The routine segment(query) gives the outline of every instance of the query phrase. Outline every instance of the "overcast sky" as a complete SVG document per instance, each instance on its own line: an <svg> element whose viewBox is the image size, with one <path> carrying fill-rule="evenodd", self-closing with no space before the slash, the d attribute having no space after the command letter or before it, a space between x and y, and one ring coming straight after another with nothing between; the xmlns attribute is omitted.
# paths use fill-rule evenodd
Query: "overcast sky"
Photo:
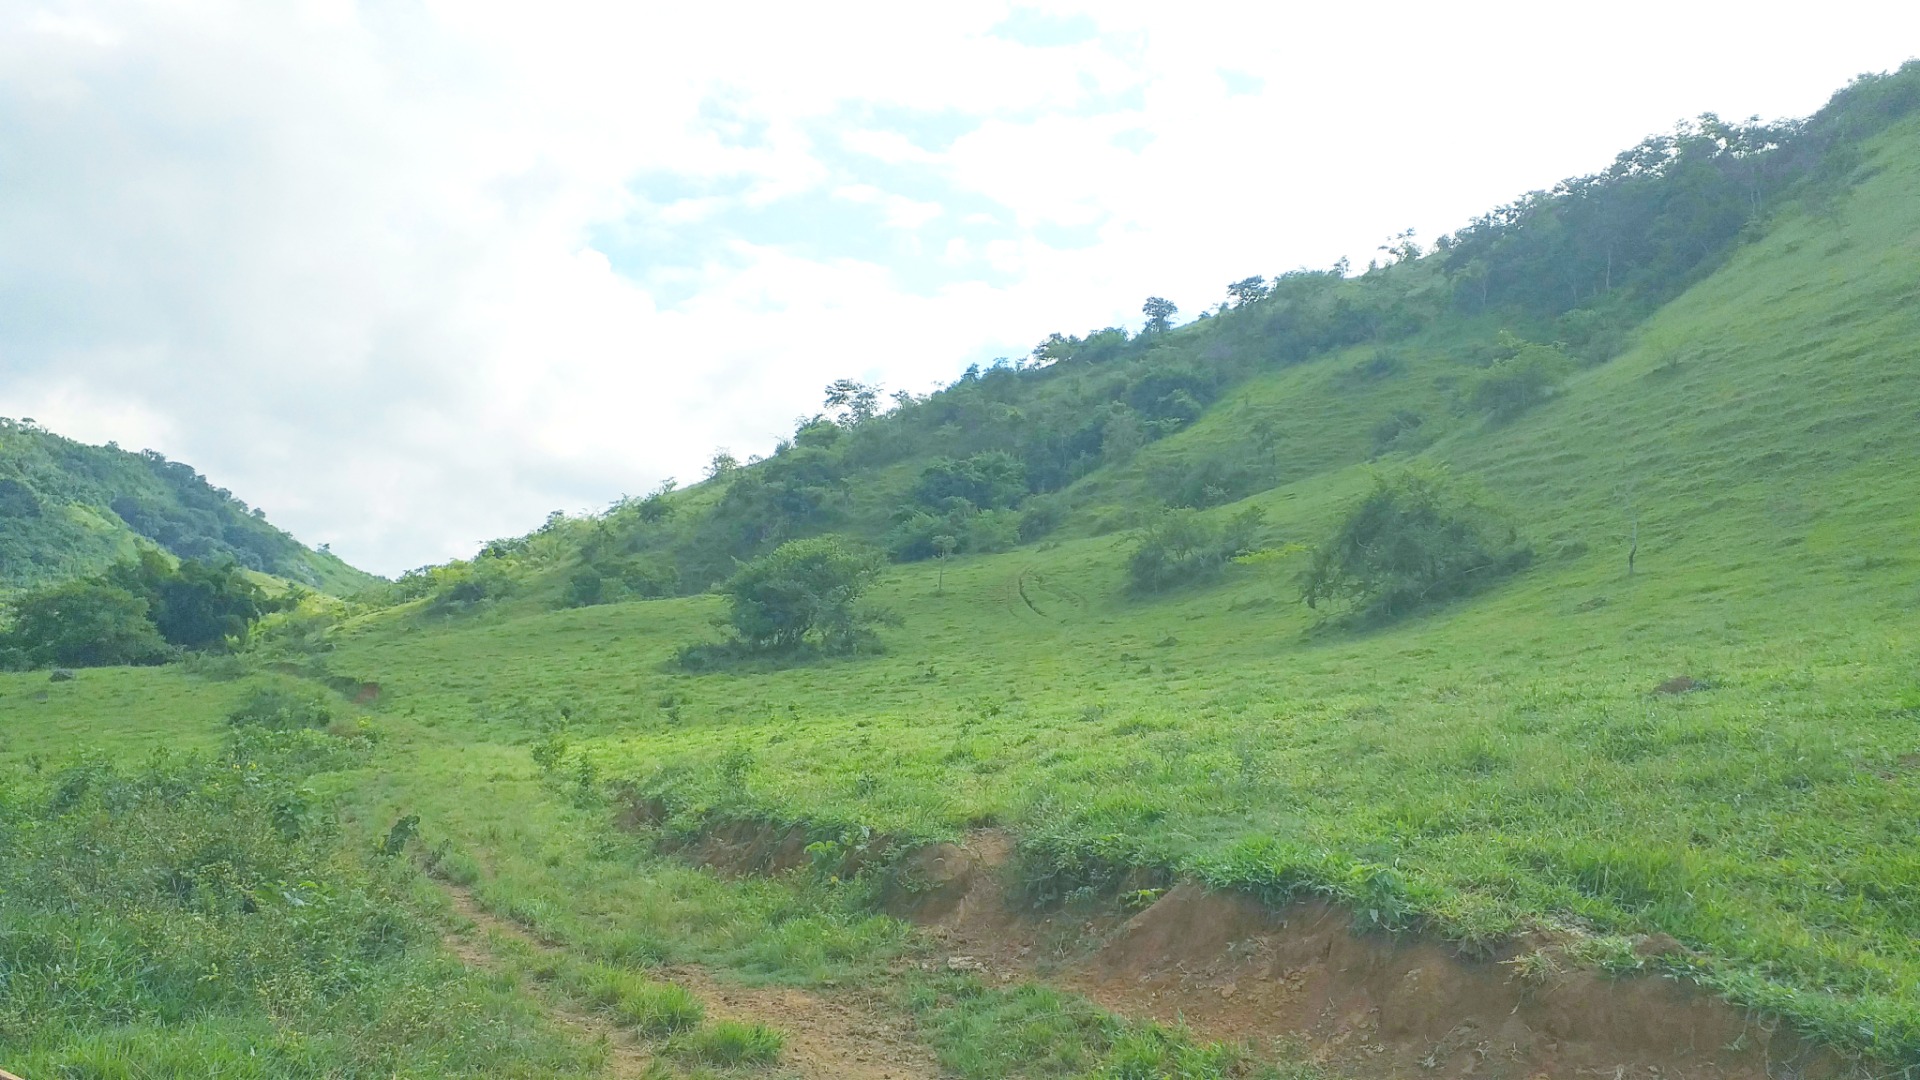
<svg viewBox="0 0 1920 1080"><path fill-rule="evenodd" d="M1891 69L1920 49L1920 4L1836 1L1819 5L1635 4L754 4L395 2L0 2L0 411L84 440L152 448L192 464L296 534L381 574L472 552L480 540L530 530L549 509L595 509L671 475L692 481L716 447L764 453L838 376L924 391L974 362L1024 354L1049 333L1138 323L1141 299L1159 293L1195 315L1242 276L1368 259L1387 236L1412 226L1425 241L1522 192L1607 165L1616 151L1703 110L1731 117L1805 115L1857 73Z"/></svg>

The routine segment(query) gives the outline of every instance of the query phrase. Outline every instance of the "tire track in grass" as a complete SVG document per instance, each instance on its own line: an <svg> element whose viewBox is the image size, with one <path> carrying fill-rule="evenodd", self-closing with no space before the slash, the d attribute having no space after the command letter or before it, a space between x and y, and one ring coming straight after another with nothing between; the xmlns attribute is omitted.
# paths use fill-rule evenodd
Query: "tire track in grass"
<svg viewBox="0 0 1920 1080"><path fill-rule="evenodd" d="M779 1073L817 1080L935 1080L945 1076L929 1050L912 1039L905 1025L889 1018L870 1003L844 996L826 996L788 987L748 987L722 982L701 969L685 965L659 969L655 974L698 995L710 1018L768 1025L786 1034ZM648 1076L656 1056L634 1035L603 1016L558 1006L551 1011L562 1024L608 1044L610 1075L621 1078ZM514 940L543 956L562 953L511 921L486 911L470 891L442 882L455 910L482 933ZM502 966L498 957L464 937L449 938L449 948L473 966L496 971Z"/></svg>

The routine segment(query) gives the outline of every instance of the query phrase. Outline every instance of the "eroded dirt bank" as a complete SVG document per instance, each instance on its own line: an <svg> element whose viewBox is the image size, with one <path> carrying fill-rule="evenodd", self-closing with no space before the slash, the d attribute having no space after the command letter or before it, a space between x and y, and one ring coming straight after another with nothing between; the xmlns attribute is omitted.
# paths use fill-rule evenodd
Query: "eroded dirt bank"
<svg viewBox="0 0 1920 1080"><path fill-rule="evenodd" d="M1009 901L1006 885L1013 845L1005 834L985 830L960 843L929 846L909 856L903 877L914 884L886 897L890 912L926 926L942 946L935 963L1002 981L1036 979L1074 990L1122 1015L1183 1023L1208 1038L1268 1044L1277 1039L1300 1040L1311 1057L1346 1074L1371 1077L1658 1078L1665 1080L1762 1080L1851 1076L1858 1071L1831 1052L1678 980L1656 976L1616 978L1589 971L1513 964L1521 953L1554 949L1550 939L1516 943L1486 959L1466 958L1444 943L1358 931L1347 912L1323 901L1302 901L1275 911L1249 897L1181 883L1135 914L1114 907L1090 914L1036 913ZM781 873L806 863L804 831L741 823L708 833L682 853L729 873ZM1679 946L1654 937L1640 944L1650 954Z"/></svg>

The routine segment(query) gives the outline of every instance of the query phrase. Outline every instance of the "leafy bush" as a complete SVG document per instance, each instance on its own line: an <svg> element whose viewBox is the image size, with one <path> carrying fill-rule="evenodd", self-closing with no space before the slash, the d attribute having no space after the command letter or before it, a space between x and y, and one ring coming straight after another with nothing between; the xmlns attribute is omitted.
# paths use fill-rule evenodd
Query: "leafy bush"
<svg viewBox="0 0 1920 1080"><path fill-rule="evenodd" d="M1223 521L1192 510L1173 510L1146 526L1128 562L1129 585L1137 593L1150 593L1208 582L1218 577L1231 560L1256 548L1265 513L1257 508L1249 508Z"/></svg>
<svg viewBox="0 0 1920 1080"><path fill-rule="evenodd" d="M1467 400L1472 408L1500 419L1516 416L1549 399L1572 368L1572 362L1554 346L1515 342L1471 384L1467 392ZM1503 342L1512 340L1510 335L1503 335Z"/></svg>
<svg viewBox="0 0 1920 1080"><path fill-rule="evenodd" d="M1421 414L1401 408L1380 421L1372 430L1372 453L1377 456L1396 451L1416 449L1417 443L1427 441L1419 438L1420 431L1426 420Z"/></svg>
<svg viewBox="0 0 1920 1080"><path fill-rule="evenodd" d="M318 692L275 684L254 687L228 715L228 723L236 727L255 726L277 731L326 728L333 720L333 713L326 699Z"/></svg>
<svg viewBox="0 0 1920 1080"><path fill-rule="evenodd" d="M1313 551L1311 565L1301 574L1302 598L1312 608L1325 603L1367 618L1393 618L1428 603L1464 595L1528 565L1533 554L1514 529L1470 491L1441 472L1411 469L1377 476L1371 491L1348 509L1335 533Z"/></svg>
<svg viewBox="0 0 1920 1080"><path fill-rule="evenodd" d="M577 607L635 599L655 599L674 595L679 585L679 571L670 563L658 558L635 557L626 559L604 559L582 565L570 577L564 599L566 606Z"/></svg>
<svg viewBox="0 0 1920 1080"><path fill-rule="evenodd" d="M151 619L148 601L124 589L98 581L75 581L35 591L12 601L12 624L0 638L0 648L17 666L94 666L162 663L172 654Z"/></svg>
<svg viewBox="0 0 1920 1080"><path fill-rule="evenodd" d="M739 641L753 651L792 651L812 639L836 648L856 644L877 615L854 606L878 576L882 563L879 553L831 536L791 541L742 567L721 589L729 603L729 620Z"/></svg>
<svg viewBox="0 0 1920 1080"><path fill-rule="evenodd" d="M1028 487L1025 467L1019 459L1003 451L988 451L960 460L944 458L938 460L924 470L915 485L913 496L916 501L928 507L943 508L952 500L959 499L981 509L1009 508L1016 505L1027 495Z"/></svg>

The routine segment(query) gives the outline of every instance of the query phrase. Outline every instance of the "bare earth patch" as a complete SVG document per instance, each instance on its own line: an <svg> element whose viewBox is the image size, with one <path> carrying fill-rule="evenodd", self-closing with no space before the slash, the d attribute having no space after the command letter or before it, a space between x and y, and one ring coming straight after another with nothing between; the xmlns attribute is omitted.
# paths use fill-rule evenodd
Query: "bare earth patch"
<svg viewBox="0 0 1920 1080"><path fill-rule="evenodd" d="M1838 1058L1680 981L1652 976L1617 978L1576 968L1524 979L1508 960L1548 942L1520 942L1488 960L1466 959L1442 943L1356 931L1348 913L1325 902L1300 902L1275 911L1248 897L1180 884L1134 915L1116 912L1091 918L1023 912L1006 900L1002 876L1013 845L1004 835L980 832L963 845L936 845L915 856L916 891L893 899L894 911L928 926L945 948L939 963L994 979L1036 978L1077 991L1121 1015L1183 1023L1206 1038L1264 1045L1276 1038L1303 1039L1309 1056L1336 1070L1369 1077L1640 1077L1670 1080L1765 1080L1774 1076L1835 1077L1848 1071ZM1653 937L1644 946L1657 954L1672 940Z"/></svg>

